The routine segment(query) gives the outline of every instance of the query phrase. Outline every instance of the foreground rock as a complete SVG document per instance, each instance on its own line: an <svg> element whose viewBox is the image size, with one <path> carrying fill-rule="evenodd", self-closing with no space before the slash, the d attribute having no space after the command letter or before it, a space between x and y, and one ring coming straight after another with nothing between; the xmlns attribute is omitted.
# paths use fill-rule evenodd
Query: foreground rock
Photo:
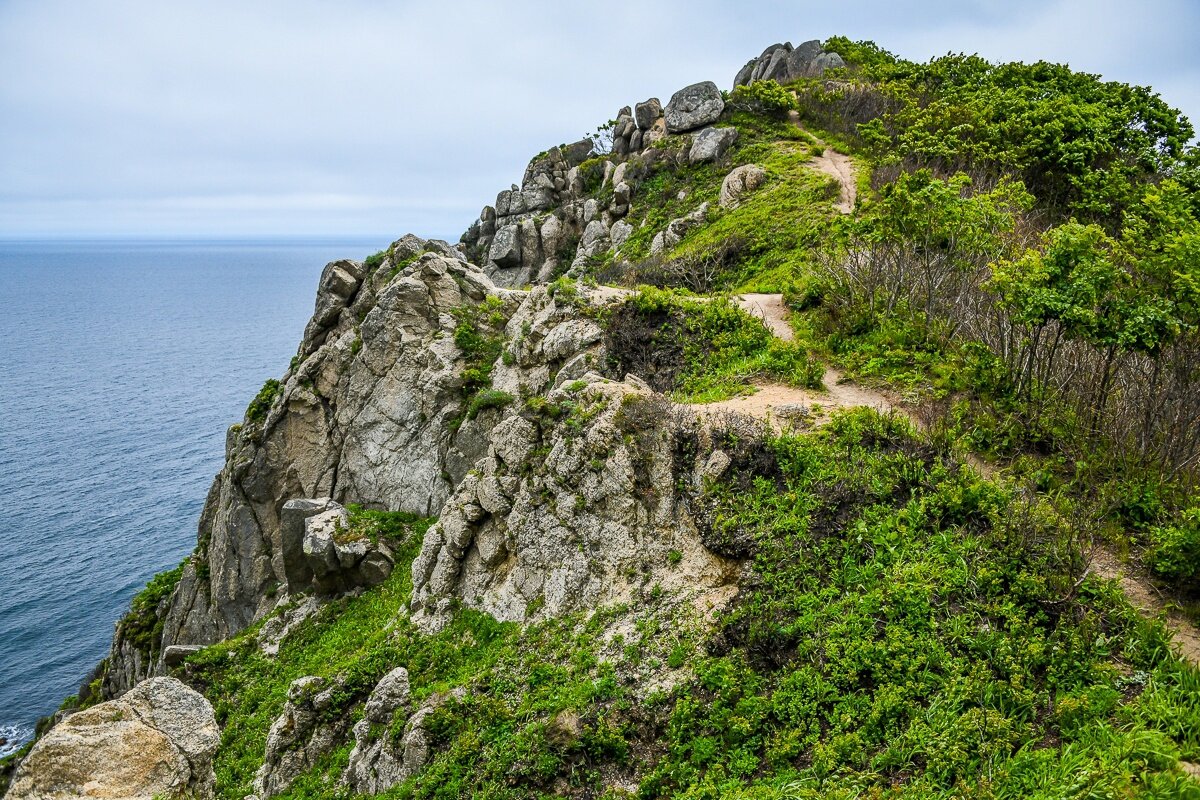
<svg viewBox="0 0 1200 800"><path fill-rule="evenodd" d="M67 717L38 741L17 771L5 800L42 800L80 797L145 799L192 798L196 800L213 797L214 779L212 760L219 742L219 732L210 703L175 678L161 677L142 682L118 700L106 702Z"/></svg>

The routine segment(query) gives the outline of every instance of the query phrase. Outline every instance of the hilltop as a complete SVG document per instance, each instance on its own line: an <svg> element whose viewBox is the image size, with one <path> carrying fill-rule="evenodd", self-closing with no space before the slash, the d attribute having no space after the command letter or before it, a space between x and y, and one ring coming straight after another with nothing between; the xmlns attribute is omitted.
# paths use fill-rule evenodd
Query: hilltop
<svg viewBox="0 0 1200 800"><path fill-rule="evenodd" d="M408 234L377 254L327 265L298 352L281 379L268 381L227 436L226 463L205 501L195 553L136 597L105 662L10 766L9 798L78 796L89 781L118 797L718 797L1200 797L1200 676L1195 622L1200 573L1200 163L1189 122L1152 92L1050 64L997 64L958 54L915 65L875 45L841 39L771 46L741 69L726 92L709 80L624 107L592 136L540 152L454 244Z"/></svg>

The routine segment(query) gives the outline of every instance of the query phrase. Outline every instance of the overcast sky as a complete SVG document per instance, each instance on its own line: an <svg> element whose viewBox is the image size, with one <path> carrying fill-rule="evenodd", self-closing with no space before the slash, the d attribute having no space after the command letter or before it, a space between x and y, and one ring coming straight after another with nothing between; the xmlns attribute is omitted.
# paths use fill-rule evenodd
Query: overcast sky
<svg viewBox="0 0 1200 800"><path fill-rule="evenodd" d="M456 238L497 191L518 180L529 157L550 145L579 138L625 105L706 79L727 88L738 68L770 43L842 35L874 41L907 58L923 61L946 52L976 52L993 60L1054 60L1116 80L1152 86L1170 103L1200 122L1200 3L1195 0L965 0L820 2L684 1L424 2L276 0L0 0L0 236L159 234L193 235L415 233Z"/></svg>

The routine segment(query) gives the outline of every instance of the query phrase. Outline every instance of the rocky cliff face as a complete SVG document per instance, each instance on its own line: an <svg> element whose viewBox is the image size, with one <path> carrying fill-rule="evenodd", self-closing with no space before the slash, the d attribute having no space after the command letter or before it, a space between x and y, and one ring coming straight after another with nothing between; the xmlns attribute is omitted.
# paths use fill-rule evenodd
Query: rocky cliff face
<svg viewBox="0 0 1200 800"><path fill-rule="evenodd" d="M282 514L289 499L329 497L337 501L428 515L436 513L480 451L469 426L457 430L451 423L464 415L462 355L454 342L454 310L476 306L491 296L502 314L514 310L521 297L496 290L489 279L446 244L407 237L394 244L389 256L371 268L350 260L330 264L322 275L315 311L292 367L266 402L228 433L226 466L213 482L201 519L197 552L186 562L180 582L163 613L162 641L153 654L139 652L117 635L104 685L107 696L119 695L137 680L162 669L160 654L170 646L208 644L226 638L267 614L290 589L285 552L302 548L303 527L286 537Z"/></svg>
<svg viewBox="0 0 1200 800"><path fill-rule="evenodd" d="M523 619L535 605L543 615L630 598L646 581L637 564L675 550L685 555L681 583L700 593L728 584L731 566L697 545L694 528L670 494L645 495L645 481L697 480L697 465L678 462L659 446L642 453L640 466L622 440L621 409L646 391L636 381L606 385L605 360L598 325L579 310L602 300L556 297L543 286L526 292L504 287L545 284L557 275L579 273L598 257L612 258L635 229L628 223L632 186L656 163L700 164L720 160L737 138L736 128L714 128L725 107L716 84L703 81L675 92L664 106L656 97L619 110L607 152L596 155L591 139L553 148L531 160L519 185L500 192L455 246L408 235L368 262L340 261L327 265L297 356L282 380L267 387L227 438L226 465L212 485L199 524L198 544L172 595L157 609L162 631L149 648L118 630L103 679L103 697L117 696L195 648L223 640L266 616L290 595L350 589L366 573L387 575L388 552L358 553L351 567L322 569L305 561L305 513L288 524L288 504L312 498L438 517L415 568L416 607L433 626L449 599L466 600L504 619ZM564 397L566 383L584 381L579 399L595 409L584 439L519 411L526 397ZM776 61L809 72L835 64L808 45L769 48L738 82L782 76ZM706 204L657 231L650 254L663 251L705 220ZM464 324L505 350L494 362L478 363L457 333ZM480 370L490 373L490 390L511 403L468 409ZM763 177L741 181L728 195L752 191ZM544 460L545 470L523 477L532 459ZM338 558L329 539L326 558Z"/></svg>

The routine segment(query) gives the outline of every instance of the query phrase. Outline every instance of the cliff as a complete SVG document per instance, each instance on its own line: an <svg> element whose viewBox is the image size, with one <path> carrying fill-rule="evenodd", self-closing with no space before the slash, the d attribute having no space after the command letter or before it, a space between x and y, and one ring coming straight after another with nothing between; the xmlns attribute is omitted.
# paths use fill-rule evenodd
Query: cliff
<svg viewBox="0 0 1200 800"><path fill-rule="evenodd" d="M1190 796L1200 744L1196 667L1172 655L1170 630L1141 617L1093 565L1102 535L1130 522L1086 492L1082 451L1036 437L1050 413L1003 370L1010 350L1054 330L1077 364L1105 363L1072 324L1015 311L1014 264L1037 257L1056 264L1053 236L1070 234L1095 185L1046 172L1054 160L1019 162L965 136L913 87L1037 85L1067 101L1106 106L1094 82L966 60L920 70L869 44L837 40L772 46L740 70L729 93L706 81L624 108L593 138L543 151L454 244L407 235L368 259L328 264L296 356L281 379L268 382L226 438L226 461L204 504L195 553L137 597L95 679L20 765L7 798L77 796L88 777L64 767L132 754L144 740L170 756L153 776L96 776L110 796L341 797L362 793L395 796L749 797L954 796ZM1123 433L1103 426L1115 402L1133 402L1135 365L1158 364L1176 412L1200 394L1195 379L1171 368L1193 342L1188 331L1105 367L1104 385L1123 385L1091 417L1085 440L1116 449ZM1187 487L1140 496L1146 563L1188 545ZM1097 159L1088 175L1122 162L1123 197L1153 195L1190 167L1166 132L1150 148L1160 157ZM1013 362L1014 375L1036 372L1043 388L1068 386L1053 355L1033 347ZM947 92L956 114L983 114L984 95ZM1057 396L1060 405L1094 400L1099 382ZM917 130L931 130L959 149L934 155ZM1183 210L1155 230L1200 231ZM1122 199L1118 217L1129 224L1149 206ZM1059 221L1034 248L1027 231L1044 219ZM1167 119L1155 107L1126 109L1135 119Z"/></svg>

